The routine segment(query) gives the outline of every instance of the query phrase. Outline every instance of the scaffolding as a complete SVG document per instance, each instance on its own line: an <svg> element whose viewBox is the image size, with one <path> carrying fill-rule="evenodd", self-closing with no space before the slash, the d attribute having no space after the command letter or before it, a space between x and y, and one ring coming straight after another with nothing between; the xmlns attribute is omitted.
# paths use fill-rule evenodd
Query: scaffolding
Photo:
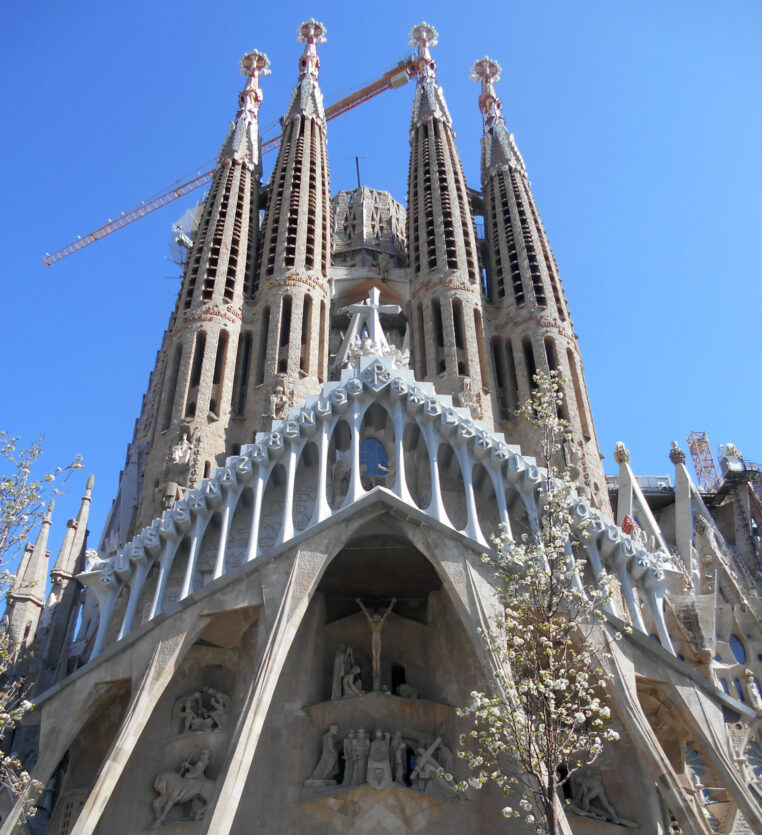
<svg viewBox="0 0 762 835"><path fill-rule="evenodd" d="M687 440L695 471L699 488L704 491L712 491L717 489L720 480L711 448L706 432L692 431Z"/></svg>

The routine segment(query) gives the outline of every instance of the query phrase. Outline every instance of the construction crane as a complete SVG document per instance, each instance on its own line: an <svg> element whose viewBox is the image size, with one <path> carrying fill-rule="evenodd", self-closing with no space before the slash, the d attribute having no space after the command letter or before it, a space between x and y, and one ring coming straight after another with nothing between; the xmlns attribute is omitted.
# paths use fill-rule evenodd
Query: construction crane
<svg viewBox="0 0 762 835"><path fill-rule="evenodd" d="M211 169L182 184L175 186L156 197L124 213L115 220L111 220L91 233L52 253L47 253L42 260L45 265L49 266L78 251L191 192L202 187L211 181L215 169ZM389 89L395 89L405 85L416 73L417 56L412 54L402 59L394 67L383 74L380 78L358 90L327 108L325 112L326 122L333 119ZM261 151L263 155L275 149L280 145L282 134L261 144Z"/></svg>
<svg viewBox="0 0 762 835"><path fill-rule="evenodd" d="M699 489L706 491L711 491L716 489L720 480L708 438L706 432L692 431L687 440L697 478Z"/></svg>

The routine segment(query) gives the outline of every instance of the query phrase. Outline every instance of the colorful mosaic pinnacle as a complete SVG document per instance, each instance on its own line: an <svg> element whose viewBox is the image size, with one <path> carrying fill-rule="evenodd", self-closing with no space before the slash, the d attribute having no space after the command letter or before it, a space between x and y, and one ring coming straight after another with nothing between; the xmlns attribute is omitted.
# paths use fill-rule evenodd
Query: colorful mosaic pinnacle
<svg viewBox="0 0 762 835"><path fill-rule="evenodd" d="M297 31L298 35L298 41L305 44L304 52L299 61L300 74L309 74L317 78L320 62L316 50L316 44L326 42L326 30L324 25L313 18L302 23Z"/></svg>

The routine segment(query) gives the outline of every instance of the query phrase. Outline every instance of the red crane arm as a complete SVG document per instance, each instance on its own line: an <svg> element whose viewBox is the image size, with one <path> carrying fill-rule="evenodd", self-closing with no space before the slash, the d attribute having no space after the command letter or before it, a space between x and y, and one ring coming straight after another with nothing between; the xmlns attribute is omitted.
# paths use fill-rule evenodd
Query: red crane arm
<svg viewBox="0 0 762 835"><path fill-rule="evenodd" d="M45 265L49 266L143 217L195 190L202 187L211 181L214 169L196 176L189 181L177 186L125 213L115 220L111 220L91 233L56 251L45 255L42 260ZM386 90L402 86L415 75L416 55L410 55L402 60L393 68L382 75L379 79L355 92L326 109L325 116L328 121L367 101ZM261 154L269 153L280 145L282 134L261 144Z"/></svg>

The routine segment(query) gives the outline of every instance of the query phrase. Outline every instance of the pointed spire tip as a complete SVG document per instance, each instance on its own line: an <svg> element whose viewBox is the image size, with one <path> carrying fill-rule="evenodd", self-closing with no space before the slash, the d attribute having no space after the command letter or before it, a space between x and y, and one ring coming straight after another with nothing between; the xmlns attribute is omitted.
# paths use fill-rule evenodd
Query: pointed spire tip
<svg viewBox="0 0 762 835"><path fill-rule="evenodd" d="M90 491L93 489L95 481L94 474L91 474L88 478L86 485L86 490Z"/></svg>

